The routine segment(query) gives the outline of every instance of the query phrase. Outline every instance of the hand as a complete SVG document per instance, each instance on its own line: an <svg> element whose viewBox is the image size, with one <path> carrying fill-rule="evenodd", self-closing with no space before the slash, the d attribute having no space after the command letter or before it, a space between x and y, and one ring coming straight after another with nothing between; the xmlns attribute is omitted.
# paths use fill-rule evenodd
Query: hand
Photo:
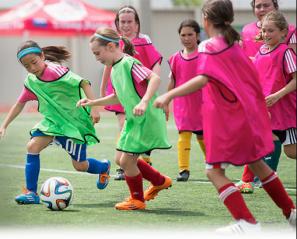
<svg viewBox="0 0 297 239"><path fill-rule="evenodd" d="M166 114L166 111L170 111L168 110L169 108L170 99L169 96L166 94L164 94L158 97L157 98L154 102L154 106L157 108L162 108Z"/></svg>
<svg viewBox="0 0 297 239"><path fill-rule="evenodd" d="M76 105L76 107L78 107L92 105L92 103L93 101L89 99L85 98L80 100L79 100Z"/></svg>
<svg viewBox="0 0 297 239"><path fill-rule="evenodd" d="M281 97L277 94L272 94L270 95L265 98L267 107L270 107L274 105L280 98Z"/></svg>
<svg viewBox="0 0 297 239"><path fill-rule="evenodd" d="M140 101L140 103L134 107L133 112L134 115L137 116L142 116L146 110L148 103L143 101Z"/></svg>
<svg viewBox="0 0 297 239"><path fill-rule="evenodd" d="M4 138L4 137L6 133L6 129L2 127L0 129L0 139Z"/></svg>
<svg viewBox="0 0 297 239"><path fill-rule="evenodd" d="M164 108L164 112L166 117L166 121L170 120L169 119L169 105L166 105Z"/></svg>
<svg viewBox="0 0 297 239"><path fill-rule="evenodd" d="M99 107L94 107L91 109L91 113L90 113L92 118L93 124L95 124L99 122L100 120L100 115L99 111L100 111Z"/></svg>

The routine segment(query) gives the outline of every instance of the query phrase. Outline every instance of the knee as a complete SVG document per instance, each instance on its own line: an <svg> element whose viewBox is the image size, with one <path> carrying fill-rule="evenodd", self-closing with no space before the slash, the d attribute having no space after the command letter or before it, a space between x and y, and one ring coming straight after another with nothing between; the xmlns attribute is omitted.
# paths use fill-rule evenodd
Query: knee
<svg viewBox="0 0 297 239"><path fill-rule="evenodd" d="M296 152L287 151L289 152L287 152L285 151L286 156L291 159L296 159Z"/></svg>
<svg viewBox="0 0 297 239"><path fill-rule="evenodd" d="M41 147L34 142L33 141L29 141L27 144L27 152L32 153L40 153L41 149Z"/></svg>
<svg viewBox="0 0 297 239"><path fill-rule="evenodd" d="M207 177L211 182L213 178L214 177L213 172L212 170L206 170L205 174L206 174Z"/></svg>
<svg viewBox="0 0 297 239"><path fill-rule="evenodd" d="M296 159L296 143L292 148L291 144L290 146L284 146L284 152L286 155L288 157L292 159Z"/></svg>

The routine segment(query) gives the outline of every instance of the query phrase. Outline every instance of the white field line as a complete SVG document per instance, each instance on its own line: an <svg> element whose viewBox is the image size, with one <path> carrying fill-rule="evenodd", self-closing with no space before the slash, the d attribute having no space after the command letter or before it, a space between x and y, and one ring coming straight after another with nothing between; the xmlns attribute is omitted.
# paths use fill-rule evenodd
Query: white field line
<svg viewBox="0 0 297 239"><path fill-rule="evenodd" d="M85 176L95 176L95 175L87 173L75 171L64 170L52 169L40 168L41 171L50 172L60 173L71 174L77 174ZM23 165L5 164L0 163L0 168L10 168L23 169L26 167ZM188 181L192 183L203 184L211 184L211 182L207 181ZM296 191L296 189L290 188L286 188L286 191ZM110 177L114 178L116 176L114 175L110 175Z"/></svg>

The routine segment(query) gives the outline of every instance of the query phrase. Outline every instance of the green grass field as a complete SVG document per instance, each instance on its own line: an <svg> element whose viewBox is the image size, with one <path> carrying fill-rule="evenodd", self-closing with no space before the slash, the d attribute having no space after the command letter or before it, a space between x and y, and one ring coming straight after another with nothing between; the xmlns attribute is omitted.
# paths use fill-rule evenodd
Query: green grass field
<svg viewBox="0 0 297 239"><path fill-rule="evenodd" d="M17 205L14 201L14 197L19 194L24 183L24 171L23 167L25 162L26 144L29 138L28 132L31 128L40 118L38 114L30 113L19 116L8 128L6 137L0 143L0 226L4 227L17 226L29 228L34 226L51 227L67 227L78 226L82 228L91 226L96 228L105 227L117 228L121 227L156 228L188 228L213 227L227 224L233 220L219 199L217 193L204 174L204 167L203 158L196 141L192 138L191 165L191 176L189 181L185 183L175 181L170 189L162 191L156 199L147 203L147 209L143 211L122 212L114 209L114 204L128 196L128 189L125 182L111 180L109 185L104 191L98 191L96 187L96 176L82 173L76 173L67 154L61 148L54 146L49 147L41 153L41 170L39 180L39 186L48 178L54 176L61 176L69 179L74 188L74 197L73 204L64 211L58 212L49 211L44 205ZM263 189L256 189L254 194L244 196L248 205L258 220L262 223L263 227L288 228L286 220L282 216L281 212L272 202ZM100 144L89 148L88 155L100 159L106 158L112 161L111 175L115 173L116 166L113 161L115 149L115 140L117 132L117 121L112 113L101 113L101 121L96 127L101 140ZM168 124L169 139L174 148L167 150L157 150L153 152L153 166L162 172L175 179L177 175L177 163L176 148L177 132L171 120ZM283 156L280 162L278 173L280 177L292 198L296 201L296 161L287 159ZM236 181L241 177L242 168L228 167L227 174L232 180ZM0 115L0 123L3 119L4 115Z"/></svg>

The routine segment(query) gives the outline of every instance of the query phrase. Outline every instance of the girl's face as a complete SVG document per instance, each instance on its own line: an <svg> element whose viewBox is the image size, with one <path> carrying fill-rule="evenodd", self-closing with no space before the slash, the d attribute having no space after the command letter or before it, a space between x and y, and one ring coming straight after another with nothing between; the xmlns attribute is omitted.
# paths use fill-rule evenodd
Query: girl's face
<svg viewBox="0 0 297 239"><path fill-rule="evenodd" d="M273 0L255 0L255 6L254 13L257 18L261 21L264 16L268 13L274 10L276 10L272 1Z"/></svg>
<svg viewBox="0 0 297 239"><path fill-rule="evenodd" d="M110 66L114 63L114 53L113 55L115 45L113 43L109 43L105 46L103 46L99 45L97 41L94 41L90 43L90 47L97 61L98 61L105 65Z"/></svg>
<svg viewBox="0 0 297 239"><path fill-rule="evenodd" d="M192 27L182 27L182 28L179 35L180 35L181 42L186 49L190 51L195 49L196 47L197 49L197 42L199 38L199 34L196 33Z"/></svg>
<svg viewBox="0 0 297 239"><path fill-rule="evenodd" d="M282 30L281 30L276 26L274 22L270 21L264 21L262 25L262 34L264 42L271 48L275 47L277 45L285 39L286 33L287 32L286 29Z"/></svg>
<svg viewBox="0 0 297 239"><path fill-rule="evenodd" d="M31 54L25 55L20 61L28 72L33 74L39 77L42 75L44 70L46 66L45 61L44 63L45 58L43 52L40 56L33 53Z"/></svg>
<svg viewBox="0 0 297 239"><path fill-rule="evenodd" d="M119 30L122 35L130 39L136 37L136 36L138 32L138 28L139 26L135 20L135 16L133 12L130 12L126 13L121 13L119 16Z"/></svg>

